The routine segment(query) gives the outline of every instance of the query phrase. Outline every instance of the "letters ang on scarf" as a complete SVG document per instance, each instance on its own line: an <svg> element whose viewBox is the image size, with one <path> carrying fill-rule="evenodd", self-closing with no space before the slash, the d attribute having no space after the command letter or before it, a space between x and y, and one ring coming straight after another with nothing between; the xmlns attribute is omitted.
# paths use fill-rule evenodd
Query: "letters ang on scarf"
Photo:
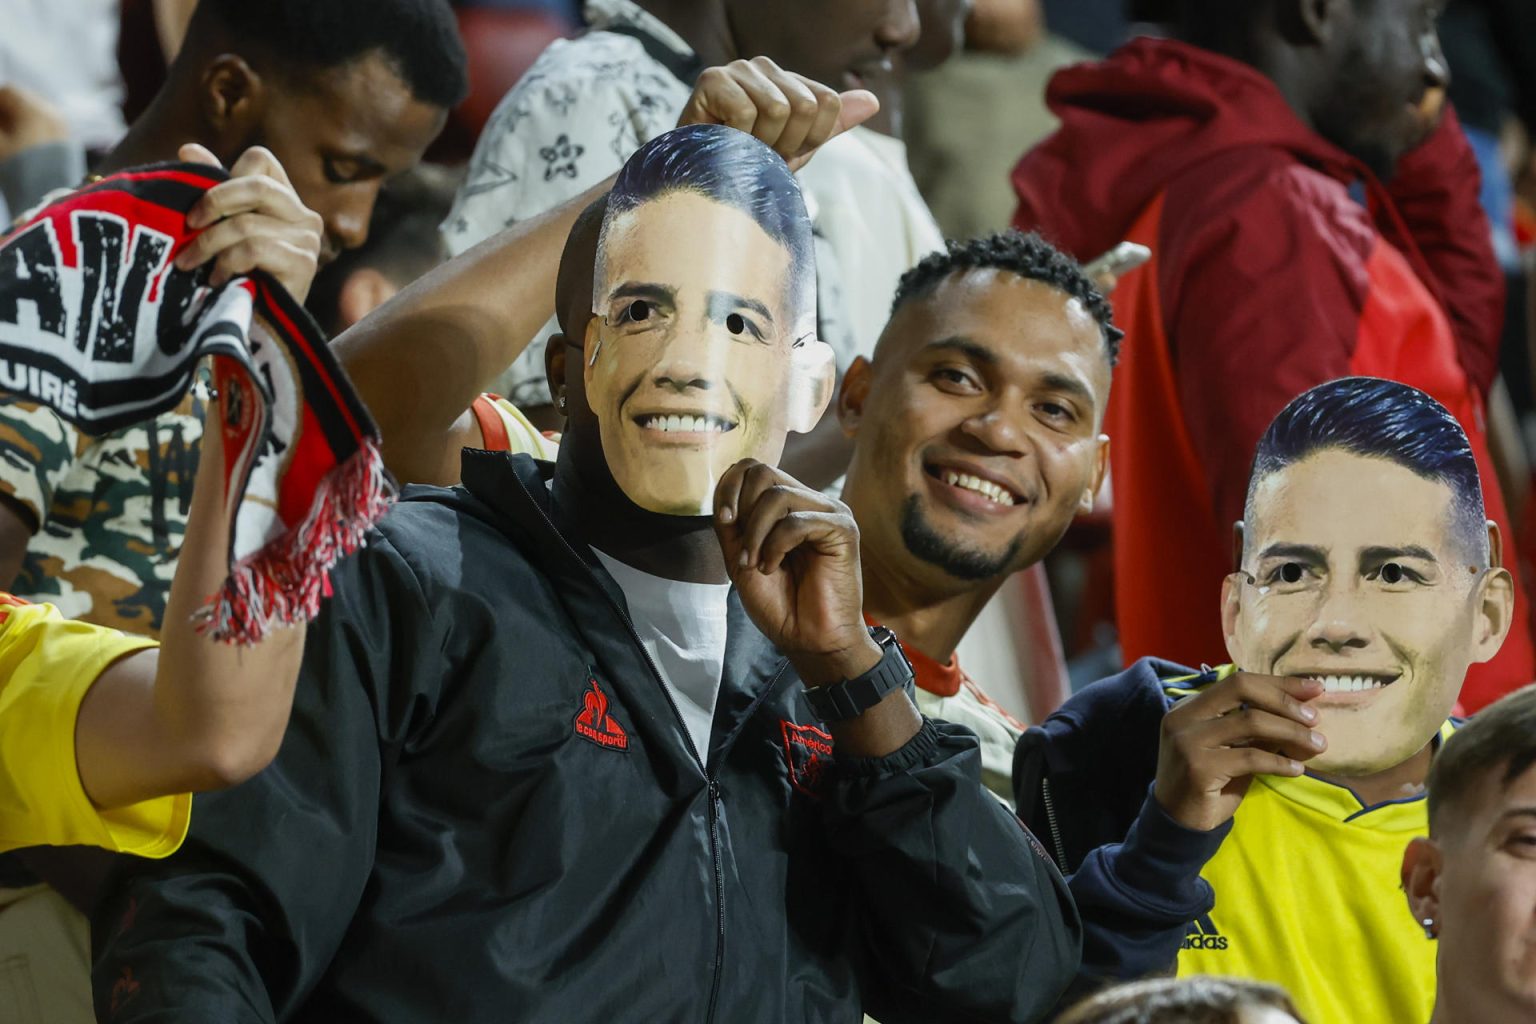
<svg viewBox="0 0 1536 1024"><path fill-rule="evenodd" d="M330 567L361 543L365 529L385 512L390 495L371 418L330 353L318 325L274 280L261 271L210 290L207 271L179 272L171 261L196 234L186 228L186 215L206 190L228 178L223 171L202 165L170 164L121 173L70 194L44 208L0 242L0 391L48 406L87 434L107 433L174 408L188 391L200 360L211 356L214 384L226 399L221 428L227 457L223 499L231 525L230 577L200 613L200 628L223 640L246 644L260 639L271 625L307 620L317 614Z"/></svg>

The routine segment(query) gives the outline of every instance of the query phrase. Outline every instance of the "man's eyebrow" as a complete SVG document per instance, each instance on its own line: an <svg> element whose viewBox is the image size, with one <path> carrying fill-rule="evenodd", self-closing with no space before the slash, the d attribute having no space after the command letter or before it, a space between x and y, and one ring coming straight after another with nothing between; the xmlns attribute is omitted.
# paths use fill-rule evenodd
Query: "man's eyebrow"
<svg viewBox="0 0 1536 1024"><path fill-rule="evenodd" d="M950 350L959 352L976 362L988 366L995 366L999 361L997 355L990 349L968 338L960 336L950 336L927 343L921 350L924 354L941 350Z"/></svg>
<svg viewBox="0 0 1536 1024"><path fill-rule="evenodd" d="M1408 558L1425 561L1434 564L1439 564L1432 552L1419 545L1405 545L1401 546L1373 546L1363 549L1360 554L1361 564L1371 564L1398 559Z"/></svg>
<svg viewBox="0 0 1536 1024"><path fill-rule="evenodd" d="M1326 564L1326 552L1321 548L1316 546L1281 542L1269 545L1258 554L1260 559L1282 558L1314 564Z"/></svg>
<svg viewBox="0 0 1536 1024"><path fill-rule="evenodd" d="M733 310L744 309L757 315L770 323L774 323L774 318L766 305L758 300L723 291L710 291L707 295L707 313L712 320L728 316Z"/></svg>
<svg viewBox="0 0 1536 1024"><path fill-rule="evenodd" d="M1090 388L1078 378L1055 371L1048 371L1041 376L1041 384L1048 390L1063 392L1077 399L1091 409L1094 405L1094 397Z"/></svg>
<svg viewBox="0 0 1536 1024"><path fill-rule="evenodd" d="M674 302L676 292L674 288L660 284L641 282L624 282L610 292L609 301L620 299L646 299L656 302L670 304Z"/></svg>

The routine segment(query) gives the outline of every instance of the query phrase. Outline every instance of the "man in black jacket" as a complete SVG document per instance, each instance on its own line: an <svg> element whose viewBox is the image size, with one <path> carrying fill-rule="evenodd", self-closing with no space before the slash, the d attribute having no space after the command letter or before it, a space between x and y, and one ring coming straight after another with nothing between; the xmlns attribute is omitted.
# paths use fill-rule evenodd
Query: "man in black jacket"
<svg viewBox="0 0 1536 1024"><path fill-rule="evenodd" d="M585 419L572 421L553 471L526 458L467 452L461 489L410 491L361 553L335 574L335 598L311 631L292 726L274 766L244 787L202 802L183 855L125 878L98 918L97 1006L103 1020L506 1021L589 1020L854 1021L865 1007L886 1021L1037 1020L1075 972L1080 932L1066 887L1034 840L982 786L975 736L919 716L902 684L912 678L893 636L863 626L857 530L845 508L758 461L737 462L718 480L712 517L647 513L615 482L608 440ZM684 651L659 656L657 606L727 582L717 684L699 744ZM692 192L750 217L789 254L809 231L803 209L774 228L735 197L795 188L785 166L748 136L715 137L743 190L668 180L646 186L650 197ZM719 384L703 372L670 383L700 394ZM662 137L651 146L703 145L687 132ZM650 165L673 170L689 163L682 149Z"/></svg>

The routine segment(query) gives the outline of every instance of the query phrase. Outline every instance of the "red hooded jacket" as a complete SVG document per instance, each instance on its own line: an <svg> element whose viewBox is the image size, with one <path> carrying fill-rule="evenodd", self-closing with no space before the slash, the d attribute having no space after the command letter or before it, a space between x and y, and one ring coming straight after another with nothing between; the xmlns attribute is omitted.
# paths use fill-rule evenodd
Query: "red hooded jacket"
<svg viewBox="0 0 1536 1024"><path fill-rule="evenodd" d="M1197 665L1224 656L1218 598L1222 577L1233 568L1233 523L1240 519L1256 441L1281 408L1304 389L1344 375L1380 376L1415 386L1442 402L1468 431L1482 474L1488 514L1503 529L1505 566L1517 568L1511 525L1488 452L1484 400L1495 375L1505 292L1478 200L1478 173L1472 152L1449 108L1436 134L1404 158L1390 186L1301 123L1272 82L1250 66L1180 42L1138 38L1102 62L1071 67L1053 77L1046 97L1063 126L1020 161L1013 178L1021 202L1015 219L1086 261L1126 238L1151 247L1154 261L1124 276L1112 297L1118 324L1128 332L1109 405L1117 616L1127 663L1149 654ZM1533 679L1533 653L1524 590L1518 587L1515 626L1498 657L1470 672L1461 699L1469 712ZM1355 182L1363 188L1365 206L1350 195Z"/></svg>

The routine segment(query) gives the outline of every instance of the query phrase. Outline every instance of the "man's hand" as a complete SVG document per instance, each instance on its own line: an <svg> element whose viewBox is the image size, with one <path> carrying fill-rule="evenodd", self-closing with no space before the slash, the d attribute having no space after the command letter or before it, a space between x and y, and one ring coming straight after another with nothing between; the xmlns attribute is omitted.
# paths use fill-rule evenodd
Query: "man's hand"
<svg viewBox="0 0 1536 1024"><path fill-rule="evenodd" d="M69 137L68 127L58 110L36 94L13 85L0 85L0 161L7 160L21 152L46 143L63 141Z"/></svg>
<svg viewBox="0 0 1536 1024"><path fill-rule="evenodd" d="M699 77L692 96L679 119L678 126L693 124L724 124L754 135L781 155L793 171L798 171L822 144L868 119L880 108L877 98L868 90L854 90L840 94L829 87L780 68L769 58L758 57L706 69Z"/></svg>
<svg viewBox="0 0 1536 1024"><path fill-rule="evenodd" d="M208 190L186 217L189 229L203 229L178 255L175 262L180 270L190 270L209 262L214 264L210 282L215 287L258 268L268 272L299 302L304 302L318 267L324 232L322 218L302 203L278 160L264 146L247 149L230 168L230 179ZM185 161L220 166L218 159L201 145L183 145L178 155Z"/></svg>
<svg viewBox="0 0 1536 1024"><path fill-rule="evenodd" d="M858 529L847 507L819 492L808 489L782 471L749 459L730 467L716 487L714 526L733 582L752 621L785 653L808 685L825 685L861 675L879 663L881 652L864 627Z"/></svg>
<svg viewBox="0 0 1536 1024"><path fill-rule="evenodd" d="M1233 817L1255 773L1292 776L1303 774L1302 763L1326 749L1326 740L1310 728L1317 714L1303 703L1322 694L1322 684L1311 680L1257 675L1239 672L1176 704L1163 719L1154 796L1167 813L1186 828L1203 831L1215 829Z"/></svg>

